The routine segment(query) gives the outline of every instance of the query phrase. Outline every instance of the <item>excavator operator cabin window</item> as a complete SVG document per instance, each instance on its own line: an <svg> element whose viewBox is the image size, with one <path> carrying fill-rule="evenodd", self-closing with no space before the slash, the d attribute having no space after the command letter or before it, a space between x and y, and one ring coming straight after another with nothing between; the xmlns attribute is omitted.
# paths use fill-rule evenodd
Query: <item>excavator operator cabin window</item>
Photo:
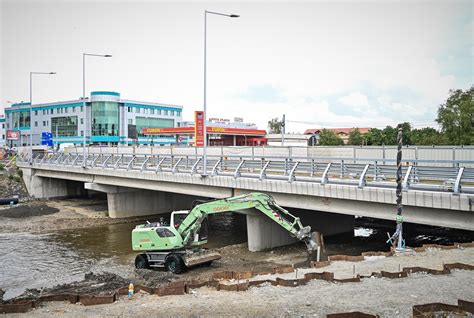
<svg viewBox="0 0 474 318"><path fill-rule="evenodd" d="M156 231L158 235L158 236L163 237L172 237L176 236L168 229L164 228L157 228Z"/></svg>

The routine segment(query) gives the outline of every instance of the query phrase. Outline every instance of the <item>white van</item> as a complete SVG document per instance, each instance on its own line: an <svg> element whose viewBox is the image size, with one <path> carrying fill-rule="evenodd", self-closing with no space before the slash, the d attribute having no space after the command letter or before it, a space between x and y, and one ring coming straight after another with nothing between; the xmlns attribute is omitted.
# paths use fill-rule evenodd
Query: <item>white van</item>
<svg viewBox="0 0 474 318"><path fill-rule="evenodd" d="M60 145L59 143L59 147L58 152L63 153L65 152L65 148L70 147L74 147L76 146L72 143L61 143Z"/></svg>

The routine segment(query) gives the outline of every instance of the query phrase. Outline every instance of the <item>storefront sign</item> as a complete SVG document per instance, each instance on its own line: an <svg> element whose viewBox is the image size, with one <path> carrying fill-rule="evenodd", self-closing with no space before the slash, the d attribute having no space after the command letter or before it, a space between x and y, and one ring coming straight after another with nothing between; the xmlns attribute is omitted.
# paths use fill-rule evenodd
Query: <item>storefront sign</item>
<svg viewBox="0 0 474 318"><path fill-rule="evenodd" d="M204 146L204 112L202 111L195 111L195 146L200 147Z"/></svg>
<svg viewBox="0 0 474 318"><path fill-rule="evenodd" d="M19 140L20 138L20 131L18 130L7 130L6 135L6 139L9 140Z"/></svg>

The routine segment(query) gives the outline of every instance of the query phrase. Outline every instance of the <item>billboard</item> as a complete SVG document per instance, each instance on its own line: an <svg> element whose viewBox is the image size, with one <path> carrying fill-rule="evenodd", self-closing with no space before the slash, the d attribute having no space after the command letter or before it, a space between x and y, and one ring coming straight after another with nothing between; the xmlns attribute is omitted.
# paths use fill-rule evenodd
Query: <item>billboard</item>
<svg viewBox="0 0 474 318"><path fill-rule="evenodd" d="M20 131L18 130L7 130L6 133L6 139L9 140L19 140L20 138Z"/></svg>
<svg viewBox="0 0 474 318"><path fill-rule="evenodd" d="M204 112L202 111L195 111L195 146L198 147L203 147L204 145Z"/></svg>

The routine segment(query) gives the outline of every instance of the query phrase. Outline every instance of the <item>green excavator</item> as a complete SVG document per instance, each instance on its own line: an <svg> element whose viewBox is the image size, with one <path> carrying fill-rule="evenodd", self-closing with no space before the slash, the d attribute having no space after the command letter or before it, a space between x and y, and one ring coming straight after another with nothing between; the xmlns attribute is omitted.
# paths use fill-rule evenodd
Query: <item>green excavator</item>
<svg viewBox="0 0 474 318"><path fill-rule="evenodd" d="M208 215L226 212L237 212L248 209L254 208L286 230L292 236L302 241L306 244L309 254L318 248L316 232L311 233L310 225L305 227L301 224L300 219L276 204L271 196L263 193L250 193L244 195L194 204L192 211L178 211L172 212L169 225L162 221L158 222L137 225L132 232L132 247L134 251L143 251L135 259L135 268L148 268L165 267L168 271L178 274L184 272L187 268L201 264L210 265L213 261L221 258L220 254L208 250L202 247L207 241L207 234L208 226L207 219Z"/></svg>

